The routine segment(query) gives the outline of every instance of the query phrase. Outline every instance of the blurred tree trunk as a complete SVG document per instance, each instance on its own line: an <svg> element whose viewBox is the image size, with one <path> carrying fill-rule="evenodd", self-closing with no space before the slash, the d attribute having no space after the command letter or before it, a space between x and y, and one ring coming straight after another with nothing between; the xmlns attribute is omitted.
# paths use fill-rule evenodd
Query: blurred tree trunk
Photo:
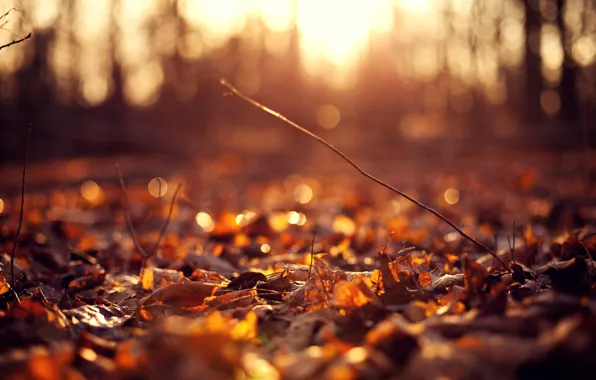
<svg viewBox="0 0 596 380"><path fill-rule="evenodd" d="M577 68L571 54L571 50L569 44L567 43L569 35L564 22L565 0L557 0L557 24L564 53L564 59L562 69L561 80L558 87L558 92L561 103L560 119L563 121L577 120L579 115L577 87L576 85L577 79Z"/></svg>
<svg viewBox="0 0 596 380"><path fill-rule="evenodd" d="M542 118L542 114L540 102L540 95L543 88L543 84L541 70L540 45L540 31L542 24L542 17L538 7L538 2L533 0L527 0L523 1L526 18L525 25L525 100L524 99L526 122L533 124L537 124Z"/></svg>

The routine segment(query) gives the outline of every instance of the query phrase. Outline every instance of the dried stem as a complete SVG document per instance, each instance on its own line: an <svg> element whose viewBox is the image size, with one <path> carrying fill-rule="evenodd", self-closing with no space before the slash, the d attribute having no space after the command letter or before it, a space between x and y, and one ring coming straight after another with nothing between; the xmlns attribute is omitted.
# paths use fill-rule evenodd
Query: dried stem
<svg viewBox="0 0 596 380"><path fill-rule="evenodd" d="M156 254L160 244L171 221L171 218L178 194L183 184L178 184L178 185L172 198L170 205L168 216L166 220L163 225L157 240L156 241L153 249L148 256L144 257L141 269L145 268L147 261Z"/></svg>
<svg viewBox="0 0 596 380"><path fill-rule="evenodd" d="M172 198L170 205L168 216L161 229L158 238L155 243L153 249L149 253L143 249L139 242L138 237L131 220L128 208L129 201L128 200L128 193L119 164L117 166L120 184L123 192L125 205L124 204L125 218L129 232L134 242L136 249L140 252L143 257L141 265L141 273L145 268L148 260L155 255L171 221L173 210L180 190L183 184L178 185Z"/></svg>
<svg viewBox="0 0 596 380"><path fill-rule="evenodd" d="M30 148L30 144L32 128L32 124L29 124L27 135L25 156L24 158L22 174L21 193L21 198L19 220L16 234L15 236L11 253L11 287L14 288L15 284L14 267L14 263L16 248L18 244L18 241L22 226L23 220L25 197L26 175L29 154Z"/></svg>
<svg viewBox="0 0 596 380"><path fill-rule="evenodd" d="M388 245L389 242L391 238L394 234L394 231L391 231L388 236L383 247L382 252L384 254Z"/></svg>
<svg viewBox="0 0 596 380"><path fill-rule="evenodd" d="M147 253L140 244L135 230L130 217L129 211L129 207L128 193L119 164L116 164L117 168L121 187L124 197L124 208L125 216L127 227L135 245L136 249L144 256L142 257L146 257L149 255Z"/></svg>
<svg viewBox="0 0 596 380"><path fill-rule="evenodd" d="M508 242L510 250L513 263L517 265L515 258L515 242L516 236L515 221L513 221L512 224L512 237L511 239L512 241L509 240L509 236L508 238Z"/></svg>
<svg viewBox="0 0 596 380"><path fill-rule="evenodd" d="M292 121L286 117L262 104L241 92L225 79L221 79L220 84L229 89L234 94L250 104L272 115L324 145L342 158L362 175L367 178L398 195L404 198L437 217L451 227L462 237L466 239L490 254L497 260L507 269L506 264L498 257L496 253L487 246L466 233L453 222L435 210L394 187L368 173L352 160L337 148L322 138L305 128Z"/></svg>

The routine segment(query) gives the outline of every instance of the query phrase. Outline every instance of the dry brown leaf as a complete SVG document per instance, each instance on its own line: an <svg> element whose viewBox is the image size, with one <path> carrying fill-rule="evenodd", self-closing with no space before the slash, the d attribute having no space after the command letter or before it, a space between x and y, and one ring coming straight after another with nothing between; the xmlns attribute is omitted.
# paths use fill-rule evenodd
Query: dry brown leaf
<svg viewBox="0 0 596 380"><path fill-rule="evenodd" d="M412 292L416 290L416 286L415 285L409 290L404 282L397 281L390 267L390 260L387 254L380 252L378 254L380 265L381 280L384 291L381 298L385 304L400 304L409 302L412 298Z"/></svg>
<svg viewBox="0 0 596 380"><path fill-rule="evenodd" d="M469 259L467 255L463 255L463 260L464 285L468 294L474 294L479 292L483 288L484 283L488 276L488 273L484 267L476 261Z"/></svg>
<svg viewBox="0 0 596 380"><path fill-rule="evenodd" d="M253 288L235 291L215 297L210 298L206 300L206 306L210 308L214 308L218 310L224 310L244 307L261 303L258 297L258 291L254 287Z"/></svg>
<svg viewBox="0 0 596 380"><path fill-rule="evenodd" d="M202 305L206 298L212 296L219 286L217 285L201 282L188 282L186 283L175 284L168 287L159 289L150 296L141 301L141 306L148 306L159 302L174 307L193 307Z"/></svg>

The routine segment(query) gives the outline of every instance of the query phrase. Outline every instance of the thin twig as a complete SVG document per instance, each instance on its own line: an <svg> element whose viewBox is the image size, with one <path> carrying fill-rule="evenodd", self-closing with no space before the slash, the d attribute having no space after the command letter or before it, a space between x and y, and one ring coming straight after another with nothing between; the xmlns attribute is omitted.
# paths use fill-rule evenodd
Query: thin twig
<svg viewBox="0 0 596 380"><path fill-rule="evenodd" d="M511 239L511 241L509 236L507 236L508 245L510 250L513 263L517 265L516 262L514 254L515 248L515 238L516 233L515 226L515 221L513 221L512 226L512 231L513 235Z"/></svg>
<svg viewBox="0 0 596 380"><path fill-rule="evenodd" d="M162 179L160 178L155 179L157 180L158 184L158 194L157 198L161 198L162 196Z"/></svg>
<svg viewBox="0 0 596 380"><path fill-rule="evenodd" d="M142 263L141 269L145 268L147 261L156 254L160 244L171 221L173 211L179 191L183 184L179 184L176 189L171 201L168 216L162 227L161 231L150 254L145 256Z"/></svg>
<svg viewBox="0 0 596 380"><path fill-rule="evenodd" d="M144 257L148 256L146 252L140 244L135 230L131 220L128 207L129 203L127 189L123 177L119 164L116 165L118 171L119 179L122 191L123 191L124 199L125 204L124 205L125 218L129 232L137 249Z"/></svg>
<svg viewBox="0 0 596 380"><path fill-rule="evenodd" d="M487 252L497 259L506 269L507 267L503 261L489 247L467 234L450 220L435 210L403 192L375 177L364 170L345 154L322 138L305 128L292 121L286 117L262 104L241 92L225 79L221 79L220 84L229 89L234 94L250 104L272 115L324 145L338 155L361 174L365 177L406 199L437 217L450 226L461 236Z"/></svg>
<svg viewBox="0 0 596 380"><path fill-rule="evenodd" d="M32 37L32 33L29 33L28 35L22 38L17 39L10 42L6 44L0 46L0 50L4 49L16 44L20 43L31 38Z"/></svg>
<svg viewBox="0 0 596 380"><path fill-rule="evenodd" d="M308 274L308 279L310 279L311 275L312 265L313 267L314 251L314 245L316 233L316 228L313 228L312 242L311 247L311 253L309 269Z"/></svg>
<svg viewBox="0 0 596 380"><path fill-rule="evenodd" d="M592 269L592 272L593 276L596 272L596 269L594 263L594 261L591 254L589 250L583 241L580 241L580 243L589 257Z"/></svg>
<svg viewBox="0 0 596 380"><path fill-rule="evenodd" d="M23 220L25 197L26 175L29 153L32 128L32 124L29 124L26 143L26 148L24 160L23 165L22 175L21 192L21 198L19 220L17 231L15 236L11 253L11 287L14 288L15 287L14 264L15 254L18 241L22 226Z"/></svg>
<svg viewBox="0 0 596 380"><path fill-rule="evenodd" d="M384 254L388 245L389 242L391 238L394 234L394 231L391 231L387 238L382 250L383 255Z"/></svg>

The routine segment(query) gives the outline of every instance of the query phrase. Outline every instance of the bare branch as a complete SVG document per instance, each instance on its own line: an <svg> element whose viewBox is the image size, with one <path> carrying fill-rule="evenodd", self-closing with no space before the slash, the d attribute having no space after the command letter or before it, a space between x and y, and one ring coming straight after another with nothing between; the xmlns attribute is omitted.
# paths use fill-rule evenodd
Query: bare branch
<svg viewBox="0 0 596 380"><path fill-rule="evenodd" d="M32 33L29 33L28 35L22 38L14 40L13 41L6 44L0 46L0 50L7 48L11 46L22 42L31 38L32 37Z"/></svg>
<svg viewBox="0 0 596 380"><path fill-rule="evenodd" d="M495 257L507 270L508 266L498 257L496 253L487 246L474 238L470 236L457 226L450 220L435 210L394 187L368 173L342 152L322 138L305 128L292 121L286 117L262 104L241 92L225 79L221 79L220 84L229 89L234 94L250 104L272 115L324 145L342 158L362 175L367 178L391 191L396 194L406 199L435 216L450 226L461 236Z"/></svg>
<svg viewBox="0 0 596 380"><path fill-rule="evenodd" d="M18 38L6 44L0 46L0 50L22 42L31 38L33 33L30 33L24 37L21 36L8 29L4 28L4 27L8 22L7 16L13 11L21 12L22 11L14 7L10 8L10 9L0 16L0 29L5 30Z"/></svg>

